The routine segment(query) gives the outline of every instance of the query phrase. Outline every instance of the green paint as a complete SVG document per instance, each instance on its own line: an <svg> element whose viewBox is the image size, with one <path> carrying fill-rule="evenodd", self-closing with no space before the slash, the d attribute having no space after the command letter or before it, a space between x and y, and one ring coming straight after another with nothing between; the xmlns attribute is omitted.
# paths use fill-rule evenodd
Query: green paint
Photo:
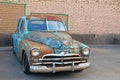
<svg viewBox="0 0 120 80"><path fill-rule="evenodd" d="M46 14L57 15L62 15L67 16L67 14L62 14L50 13L41 13L31 12L31 16L33 14Z"/></svg>
<svg viewBox="0 0 120 80"><path fill-rule="evenodd" d="M0 4L15 4L22 5L26 5L22 3L21 4L16 2L12 2L8 1L10 2L0 2Z"/></svg>
<svg viewBox="0 0 120 80"><path fill-rule="evenodd" d="M0 4L15 4L20 5L24 5L24 15L26 15L26 4L21 4L14 2L9 2L11 1L7 2L0 2Z"/></svg>
<svg viewBox="0 0 120 80"><path fill-rule="evenodd" d="M10 2L0 2L0 4L14 4L16 3Z"/></svg>
<svg viewBox="0 0 120 80"><path fill-rule="evenodd" d="M24 15L26 15L26 4L24 4Z"/></svg>
<svg viewBox="0 0 120 80"><path fill-rule="evenodd" d="M67 21L66 24L67 22L66 26L68 27L68 14L67 17Z"/></svg>

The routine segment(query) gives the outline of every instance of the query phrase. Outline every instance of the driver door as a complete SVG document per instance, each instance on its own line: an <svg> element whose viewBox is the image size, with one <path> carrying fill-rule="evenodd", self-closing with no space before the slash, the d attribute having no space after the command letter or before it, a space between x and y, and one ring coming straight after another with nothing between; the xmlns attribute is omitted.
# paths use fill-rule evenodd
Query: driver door
<svg viewBox="0 0 120 80"><path fill-rule="evenodd" d="M21 23L17 34L16 43L16 48L17 52L16 53L19 58L20 48L21 48L20 45L22 38L23 40L24 33L24 29L25 25L24 27L25 22L22 18L20 21L20 23Z"/></svg>

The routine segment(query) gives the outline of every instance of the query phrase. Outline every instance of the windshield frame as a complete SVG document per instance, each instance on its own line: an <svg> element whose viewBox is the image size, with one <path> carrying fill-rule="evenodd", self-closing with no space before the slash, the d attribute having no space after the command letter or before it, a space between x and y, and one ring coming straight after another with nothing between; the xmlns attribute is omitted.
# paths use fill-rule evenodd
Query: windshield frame
<svg viewBox="0 0 120 80"><path fill-rule="evenodd" d="M53 21L55 20L45 20L46 24L46 30L32 30L28 30L29 23L29 21L44 21L42 20L28 20L27 29L28 31L44 31L47 32L45 31L54 32L58 32L56 31L60 32L58 31L62 32L66 32L67 30L67 28L64 22L60 21L55 21L56 22L61 22L63 24L64 30L65 31L59 30L50 30L49 28L48 21Z"/></svg>

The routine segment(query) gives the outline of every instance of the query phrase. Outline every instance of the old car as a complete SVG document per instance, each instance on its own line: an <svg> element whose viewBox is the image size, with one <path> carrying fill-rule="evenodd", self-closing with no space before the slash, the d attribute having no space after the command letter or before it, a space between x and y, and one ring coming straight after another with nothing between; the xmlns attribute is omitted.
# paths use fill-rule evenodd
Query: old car
<svg viewBox="0 0 120 80"><path fill-rule="evenodd" d="M89 59L90 53L90 48L86 45L76 40L71 37L66 26L63 21L60 17L53 16L49 16L45 15L46 16L34 15L30 15L26 16L23 16L20 18L16 27L16 31L15 32L12 36L13 49L13 53L17 55L18 58L22 65L23 71L25 74L34 73L47 73L52 72L52 73L64 71L81 71L89 67L90 65Z"/></svg>

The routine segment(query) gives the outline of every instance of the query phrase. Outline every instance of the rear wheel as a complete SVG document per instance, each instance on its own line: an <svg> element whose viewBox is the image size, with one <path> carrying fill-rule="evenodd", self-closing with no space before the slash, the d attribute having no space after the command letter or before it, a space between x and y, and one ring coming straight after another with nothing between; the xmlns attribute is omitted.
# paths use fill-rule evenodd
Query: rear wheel
<svg viewBox="0 0 120 80"><path fill-rule="evenodd" d="M23 53L22 62L23 71L25 74L29 74L30 73L29 68L28 58L25 52Z"/></svg>

